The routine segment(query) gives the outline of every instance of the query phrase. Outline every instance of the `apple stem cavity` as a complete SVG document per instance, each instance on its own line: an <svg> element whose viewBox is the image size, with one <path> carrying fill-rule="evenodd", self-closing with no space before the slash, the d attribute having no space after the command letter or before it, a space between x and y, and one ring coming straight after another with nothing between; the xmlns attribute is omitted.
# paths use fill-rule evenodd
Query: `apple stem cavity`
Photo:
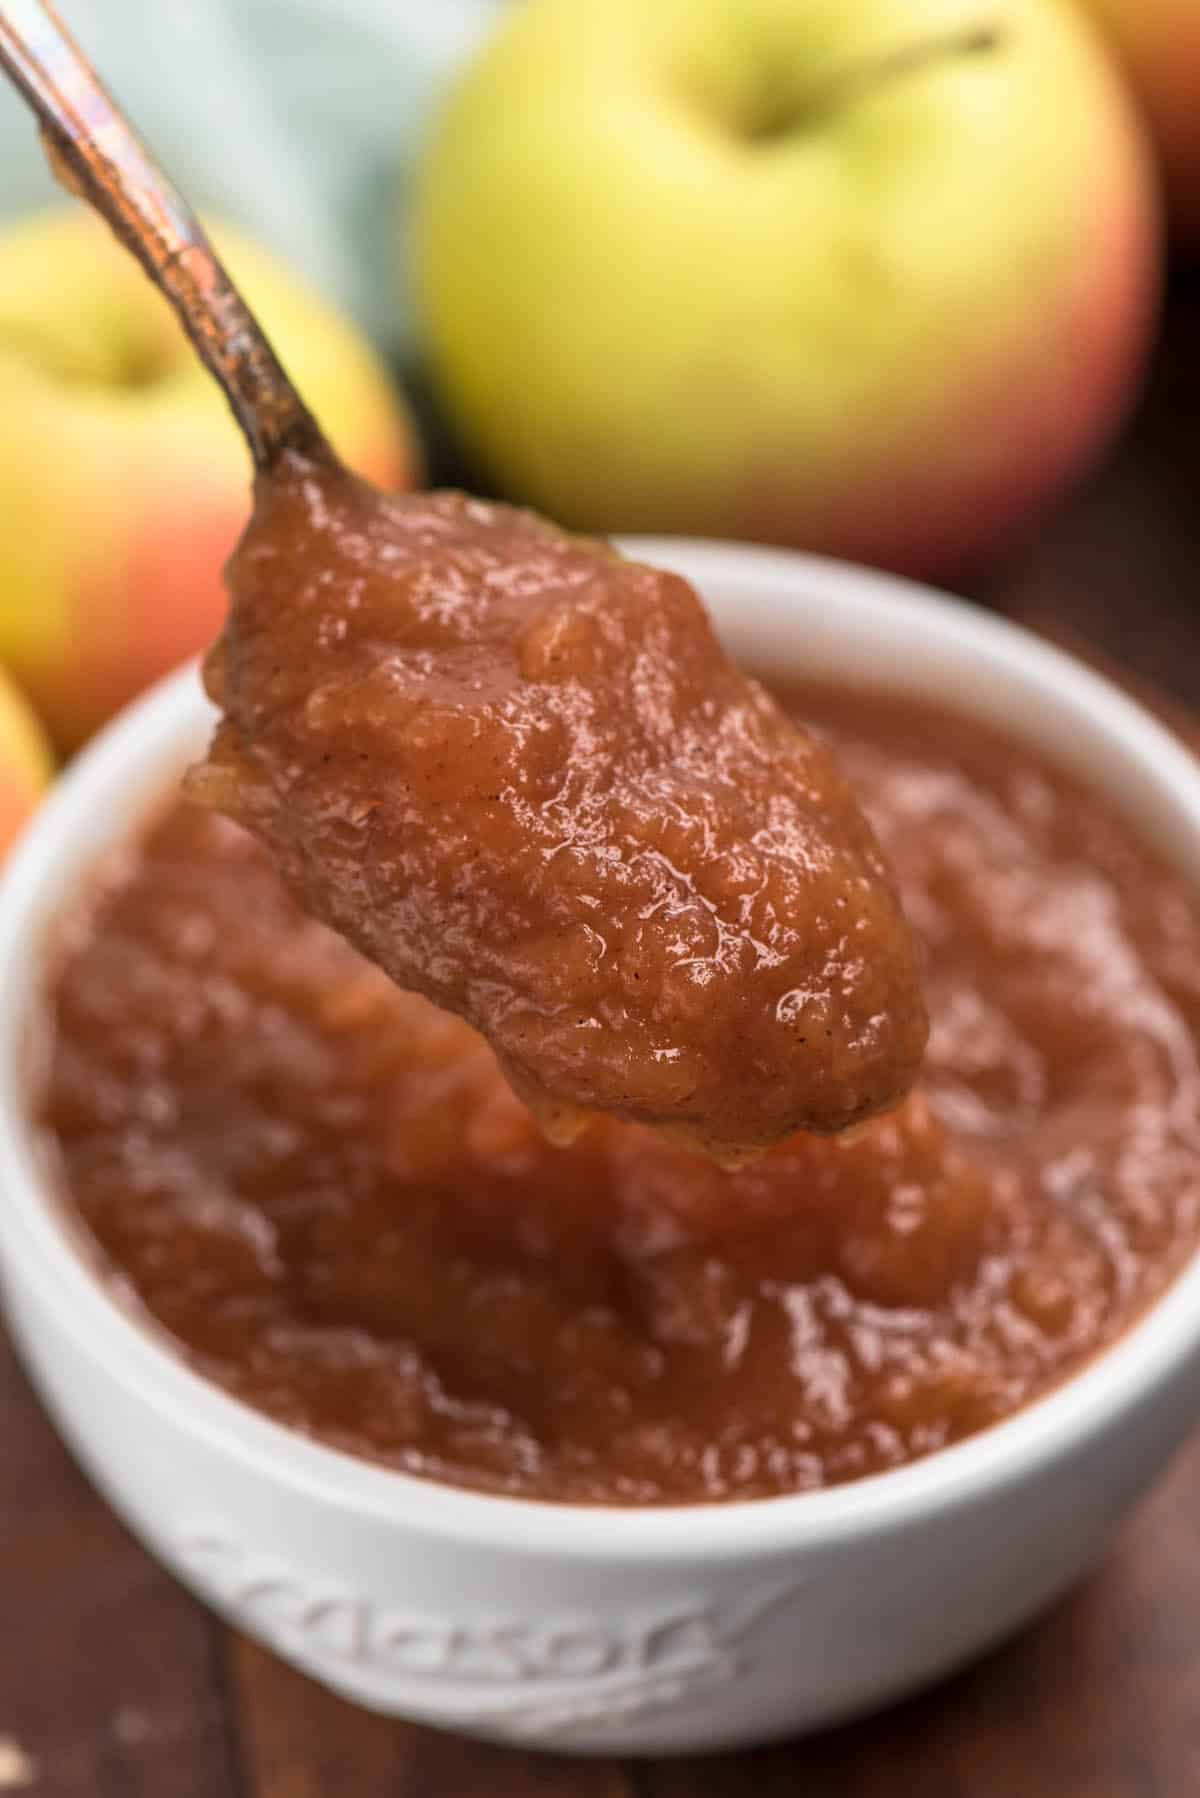
<svg viewBox="0 0 1200 1798"><path fill-rule="evenodd" d="M960 30L941 33L879 53L834 74L789 109L788 118L772 118L750 133L757 139L770 139L803 131L881 89L945 62L993 54L1004 47L1008 31L997 22L980 22Z"/></svg>
<svg viewBox="0 0 1200 1798"><path fill-rule="evenodd" d="M312 460L335 461L326 439L283 368L262 329L233 284L195 216L112 99L47 0L0 0L0 66L37 116L50 167L61 185L93 206L169 301L200 357L221 388L250 449L256 473L268 472L285 451L297 451Z"/></svg>

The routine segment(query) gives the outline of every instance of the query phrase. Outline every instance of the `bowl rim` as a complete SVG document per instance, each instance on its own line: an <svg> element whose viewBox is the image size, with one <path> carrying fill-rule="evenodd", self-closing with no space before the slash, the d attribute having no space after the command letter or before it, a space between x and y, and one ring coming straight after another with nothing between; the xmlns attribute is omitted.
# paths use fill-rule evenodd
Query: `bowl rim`
<svg viewBox="0 0 1200 1798"><path fill-rule="evenodd" d="M1119 1423L1200 1348L1200 1249L1114 1343L1042 1396L972 1437L907 1465L829 1488L774 1497L667 1506L574 1504L470 1490L372 1463L280 1425L195 1371L157 1330L104 1286L51 1191L22 1102L22 1047L47 925L61 895L124 831L156 791L152 770L184 758L211 715L191 663L169 676L121 713L95 738L39 808L0 878L0 1243L10 1281L28 1280L83 1353L97 1357L126 1392L226 1457L313 1500L432 1536L555 1559L677 1561L709 1555L748 1559L888 1534L1028 1481ZM679 568L697 583L732 581L771 610L802 588L852 612L854 629L887 617L890 626L909 623L1091 720L1116 755L1139 767L1187 818L1200 867L1200 764L1168 730L1109 681L1017 625L906 579L822 557L703 539L637 537L622 544L643 559ZM118 827L108 820L116 794Z"/></svg>

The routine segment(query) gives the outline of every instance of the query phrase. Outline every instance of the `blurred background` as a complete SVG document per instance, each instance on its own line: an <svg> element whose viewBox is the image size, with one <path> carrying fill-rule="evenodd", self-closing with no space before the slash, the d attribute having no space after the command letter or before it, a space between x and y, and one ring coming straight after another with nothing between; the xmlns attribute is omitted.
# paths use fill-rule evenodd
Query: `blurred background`
<svg viewBox="0 0 1200 1798"><path fill-rule="evenodd" d="M937 581L1093 646L1199 702L1193 427L1200 397L1195 260L1200 243L1200 3L1190 0L862 0L110 0L62 0L61 13L213 231L295 377L347 460L383 485L453 482L541 508L571 528L736 537L848 557ZM15 835L56 766L141 688L210 640L222 621L220 572L248 505L241 441L158 298L86 214L53 187L25 108L0 91L0 849Z"/></svg>

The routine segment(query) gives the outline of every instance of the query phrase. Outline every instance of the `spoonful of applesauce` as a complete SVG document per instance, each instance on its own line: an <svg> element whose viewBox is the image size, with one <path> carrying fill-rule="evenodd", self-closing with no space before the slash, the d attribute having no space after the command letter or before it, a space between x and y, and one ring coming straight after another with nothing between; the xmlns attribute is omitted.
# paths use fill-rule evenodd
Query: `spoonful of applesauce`
<svg viewBox="0 0 1200 1798"><path fill-rule="evenodd" d="M340 465L188 209L119 112L48 4L14 0L0 6L0 62L38 114L55 171L102 214L166 296L226 396L250 448L255 473L253 514L229 567L230 619L204 670L221 717L207 760L188 775L187 790L256 834L303 905L391 975L477 1027L549 1135L566 1141L598 1110L646 1124L733 1164L800 1129L834 1133L899 1100L915 1078L927 1034L916 952L878 845L829 752L797 728L723 653L695 591L681 578L624 558L604 542L568 535L530 512L449 492L390 497L370 488Z"/></svg>

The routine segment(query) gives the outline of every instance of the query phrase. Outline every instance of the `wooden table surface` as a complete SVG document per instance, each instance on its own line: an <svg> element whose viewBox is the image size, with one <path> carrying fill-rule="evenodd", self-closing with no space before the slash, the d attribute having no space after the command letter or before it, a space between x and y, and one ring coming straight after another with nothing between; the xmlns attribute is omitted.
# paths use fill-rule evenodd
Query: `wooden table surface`
<svg viewBox="0 0 1200 1798"><path fill-rule="evenodd" d="M81 1478L46 1422L0 1338L0 1790L44 1798L699 1798L1113 1798L1184 1798L1200 1793L1200 1435L1122 1535L1102 1569L1046 1619L967 1674L879 1718L776 1749L691 1762L579 1763L487 1747L359 1713L229 1632L148 1559ZM1200 281L1193 277L1174 292L1160 356L1142 408L1111 462L1022 549L975 587L990 604L1031 625L1088 642L1200 718Z"/></svg>

